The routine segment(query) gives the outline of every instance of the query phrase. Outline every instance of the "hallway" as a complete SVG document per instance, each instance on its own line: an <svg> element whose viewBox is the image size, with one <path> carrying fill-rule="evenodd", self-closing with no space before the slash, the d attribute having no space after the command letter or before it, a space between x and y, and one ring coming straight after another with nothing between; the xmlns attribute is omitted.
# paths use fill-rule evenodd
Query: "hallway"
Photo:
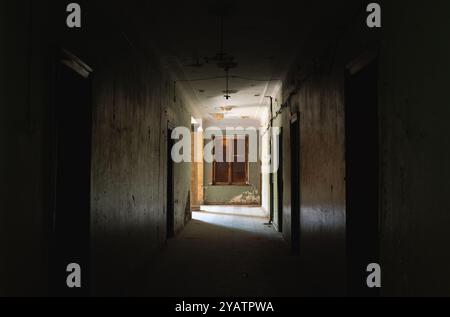
<svg viewBox="0 0 450 317"><path fill-rule="evenodd" d="M292 255L281 234L276 232L271 226L267 226L268 218L253 216L245 216L227 213L228 207L222 207L224 213L216 213L198 212L193 213L193 221L187 225L180 235L169 241L151 269L148 281L149 289L145 294L154 297L280 297L296 297L301 295L298 287L300 278L298 269L299 263L298 257ZM240 213L254 213L255 211L248 208L237 208Z"/></svg>
<svg viewBox="0 0 450 317"><path fill-rule="evenodd" d="M189 296L244 297L311 296L354 297L450 295L450 167L450 94L450 47L448 39L450 0L435 0L431 6L420 0L373 1L361 0L227 0L153 1L53 0L3 0L0 8L0 182L0 296L100 297L105 296Z"/></svg>

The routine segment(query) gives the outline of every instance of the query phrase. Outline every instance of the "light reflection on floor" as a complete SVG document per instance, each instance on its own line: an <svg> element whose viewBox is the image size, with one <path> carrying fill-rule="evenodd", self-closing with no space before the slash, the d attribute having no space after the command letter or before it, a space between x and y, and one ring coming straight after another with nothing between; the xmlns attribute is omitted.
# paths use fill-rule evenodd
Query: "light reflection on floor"
<svg viewBox="0 0 450 317"><path fill-rule="evenodd" d="M238 216L246 216L255 217L268 218L268 213L263 208L259 207L236 206L216 206L210 205L212 206L201 206L199 211L203 212L219 214L228 214Z"/></svg>
<svg viewBox="0 0 450 317"><path fill-rule="evenodd" d="M291 255L290 249L283 239L282 235L272 227L266 225L268 219L259 215L258 210L247 210L239 207L227 208L222 207L209 209L217 212L194 212L192 221L174 238L168 241L167 245L150 268L146 294L150 296L163 296L190 297L214 296L219 297L297 296L301 294L299 277L300 267L298 258ZM258 216L245 216L229 214L232 212L241 212Z"/></svg>

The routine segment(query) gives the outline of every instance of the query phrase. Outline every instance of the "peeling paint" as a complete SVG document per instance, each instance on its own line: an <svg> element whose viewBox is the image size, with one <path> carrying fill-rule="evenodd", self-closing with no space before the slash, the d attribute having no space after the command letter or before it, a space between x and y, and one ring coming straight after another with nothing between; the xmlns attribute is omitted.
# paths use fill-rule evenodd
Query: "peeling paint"
<svg viewBox="0 0 450 317"><path fill-rule="evenodd" d="M235 197L228 202L231 204L244 204L251 205L251 204L255 205L260 204L261 200L261 196L257 189L255 189L251 191L247 191Z"/></svg>

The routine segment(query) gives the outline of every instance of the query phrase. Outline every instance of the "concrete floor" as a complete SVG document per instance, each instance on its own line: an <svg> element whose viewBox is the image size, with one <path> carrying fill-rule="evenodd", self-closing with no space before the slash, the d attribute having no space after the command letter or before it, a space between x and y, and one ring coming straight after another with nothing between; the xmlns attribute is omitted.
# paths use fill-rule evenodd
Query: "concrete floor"
<svg viewBox="0 0 450 317"><path fill-rule="evenodd" d="M223 213L214 208L214 212L201 212L193 213L193 221L175 238L169 241L165 249L158 256L156 262L152 265L148 279L146 295L154 297L166 296L189 297L215 296L219 297L286 296L300 296L299 259L291 254L281 235L272 228L264 225L269 220L262 216L244 216L248 214L259 214L255 209L236 208L232 209L223 207Z"/></svg>

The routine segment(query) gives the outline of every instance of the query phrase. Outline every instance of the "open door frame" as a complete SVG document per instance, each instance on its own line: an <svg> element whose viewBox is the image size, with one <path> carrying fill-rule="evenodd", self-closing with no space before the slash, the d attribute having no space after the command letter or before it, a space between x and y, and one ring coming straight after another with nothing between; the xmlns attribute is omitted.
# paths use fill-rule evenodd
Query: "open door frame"
<svg viewBox="0 0 450 317"><path fill-rule="evenodd" d="M301 201L300 194L301 196L300 187L300 117L300 113L296 112L292 114L290 121L290 132L291 154L291 242L292 250L295 254L299 254L300 242L300 215Z"/></svg>
<svg viewBox="0 0 450 317"><path fill-rule="evenodd" d="M91 74L93 70L76 56L63 49L56 54L54 66L53 102L51 108L51 129L50 134L51 142L49 147L50 157L49 172L50 176L49 219L49 264L50 296L76 297L88 296L90 292L89 286L90 250L90 201L91 189L92 125ZM78 264L81 268L81 288L69 288L67 284L67 267L71 264Z"/></svg>
<svg viewBox="0 0 450 317"><path fill-rule="evenodd" d="M174 144L174 140L172 138L172 134L174 127L169 121L167 124L167 170L167 174L166 203L166 238L169 239L173 238L175 234L175 219L174 184L174 161L173 163L171 152Z"/></svg>
<svg viewBox="0 0 450 317"><path fill-rule="evenodd" d="M379 264L379 127L378 104L378 62L376 55L370 54L364 56L349 64L346 75L346 190L346 207L347 291L349 296L364 297L374 297L379 296L379 290L368 288L366 281L368 275L367 270L368 265L374 263Z"/></svg>

